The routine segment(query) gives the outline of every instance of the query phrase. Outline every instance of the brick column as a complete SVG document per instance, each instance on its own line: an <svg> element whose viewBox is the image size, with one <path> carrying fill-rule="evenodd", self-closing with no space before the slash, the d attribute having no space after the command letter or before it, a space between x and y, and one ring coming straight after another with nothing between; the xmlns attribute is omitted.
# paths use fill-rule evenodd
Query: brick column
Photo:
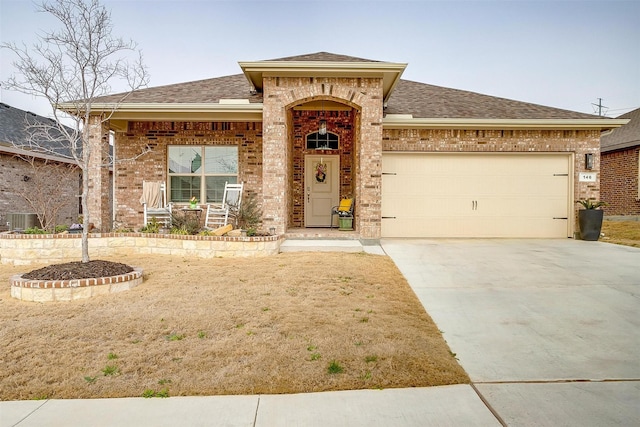
<svg viewBox="0 0 640 427"><path fill-rule="evenodd" d="M382 180L382 102L369 102L363 103L359 126L359 144L357 148L359 171L356 205L357 212L356 219L361 239L379 239L381 235L381 202ZM378 97L372 96L373 101L382 99L382 92L380 88Z"/></svg>
<svg viewBox="0 0 640 427"><path fill-rule="evenodd" d="M263 166L262 170L263 176L263 221L265 230L275 226L276 233L285 233L288 220L288 203L289 191L287 183L289 174L287 140L287 123L286 112L282 100L271 89L274 84L273 78L264 78L263 135Z"/></svg>
<svg viewBox="0 0 640 427"><path fill-rule="evenodd" d="M89 138L89 163L87 172L89 180L88 209L90 216L90 220L99 231L110 231L112 227L112 223L111 212L112 208L111 204L109 164L109 133L108 122L102 123L100 116L92 116L90 121Z"/></svg>

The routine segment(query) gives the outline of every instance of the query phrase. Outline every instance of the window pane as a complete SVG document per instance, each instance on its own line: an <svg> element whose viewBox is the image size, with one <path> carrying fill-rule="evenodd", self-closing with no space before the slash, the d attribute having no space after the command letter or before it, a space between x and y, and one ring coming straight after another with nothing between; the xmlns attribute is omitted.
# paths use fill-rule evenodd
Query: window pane
<svg viewBox="0 0 640 427"><path fill-rule="evenodd" d="M317 132L307 135L306 140L306 145L307 149L339 149L339 140L338 135L328 132L324 135L321 135Z"/></svg>
<svg viewBox="0 0 640 427"><path fill-rule="evenodd" d="M237 146L207 146L205 149L205 167L204 165L205 174L238 174L238 153Z"/></svg>
<svg viewBox="0 0 640 427"><path fill-rule="evenodd" d="M231 184L237 183L237 177L233 176L209 176L205 178L206 184L206 193L207 203L221 203L222 201L225 184L227 182Z"/></svg>
<svg viewBox="0 0 640 427"><path fill-rule="evenodd" d="M169 164L169 173L200 173L202 164L202 151L201 147L179 146L170 146L168 150Z"/></svg>
<svg viewBox="0 0 640 427"><path fill-rule="evenodd" d="M175 202L188 202L193 195L200 201L201 176L170 176L170 184L171 190L170 201Z"/></svg>

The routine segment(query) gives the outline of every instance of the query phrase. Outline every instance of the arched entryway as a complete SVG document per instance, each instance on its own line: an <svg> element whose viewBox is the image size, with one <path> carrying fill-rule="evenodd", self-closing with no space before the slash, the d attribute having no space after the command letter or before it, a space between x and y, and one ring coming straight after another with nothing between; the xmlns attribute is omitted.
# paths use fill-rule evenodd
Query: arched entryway
<svg viewBox="0 0 640 427"><path fill-rule="evenodd" d="M341 198L356 196L357 151L359 112L355 107L327 98L317 98L291 107L288 111L290 127L289 143L291 163L290 167L291 173L289 183L291 191L288 228L328 228L331 224L331 207L337 205Z"/></svg>

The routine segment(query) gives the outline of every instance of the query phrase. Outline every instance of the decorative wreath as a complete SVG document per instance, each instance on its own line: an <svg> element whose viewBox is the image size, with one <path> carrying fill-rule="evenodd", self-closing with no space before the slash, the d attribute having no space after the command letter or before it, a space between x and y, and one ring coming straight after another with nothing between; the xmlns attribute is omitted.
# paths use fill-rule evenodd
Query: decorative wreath
<svg viewBox="0 0 640 427"><path fill-rule="evenodd" d="M326 171L327 167L326 164L318 163L316 167L316 172L315 177L317 182L322 183L324 183L326 179Z"/></svg>

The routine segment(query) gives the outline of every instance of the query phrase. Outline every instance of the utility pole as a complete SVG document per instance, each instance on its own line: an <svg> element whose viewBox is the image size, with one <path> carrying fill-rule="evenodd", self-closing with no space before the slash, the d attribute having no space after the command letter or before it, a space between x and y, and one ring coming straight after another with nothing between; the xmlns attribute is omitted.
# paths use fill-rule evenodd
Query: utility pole
<svg viewBox="0 0 640 427"><path fill-rule="evenodd" d="M597 98L598 100L598 104L596 104L592 103L593 106L598 108L597 109L598 116L602 116L602 109L605 108L605 109L609 107L607 107L602 105L602 98Z"/></svg>

